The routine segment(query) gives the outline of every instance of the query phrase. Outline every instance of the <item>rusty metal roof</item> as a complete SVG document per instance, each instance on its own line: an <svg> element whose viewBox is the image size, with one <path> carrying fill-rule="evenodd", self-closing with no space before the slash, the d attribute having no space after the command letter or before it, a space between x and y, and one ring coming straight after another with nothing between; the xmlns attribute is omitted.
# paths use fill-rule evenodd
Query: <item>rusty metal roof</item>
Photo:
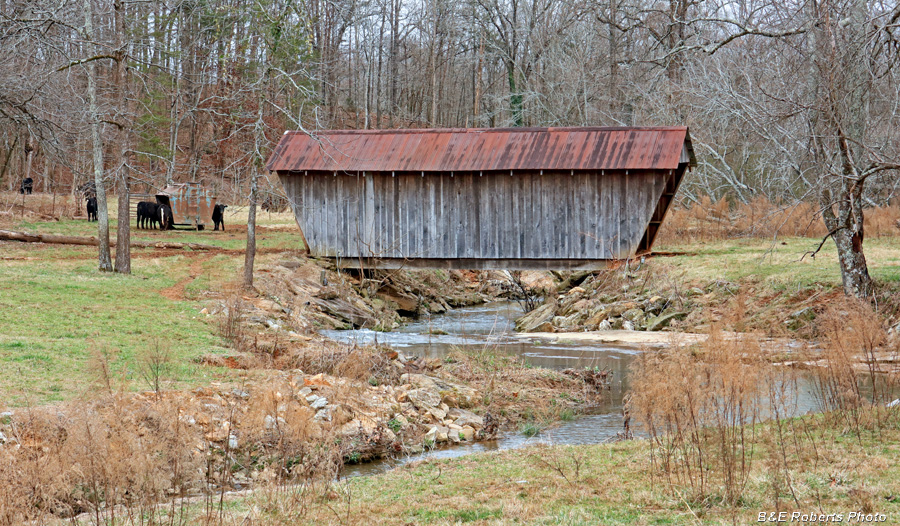
<svg viewBox="0 0 900 526"><path fill-rule="evenodd" d="M269 171L458 171L675 169L685 153L691 166L696 164L687 127L569 127L553 128L428 129L317 131L310 135L304 132L285 132L267 164Z"/></svg>

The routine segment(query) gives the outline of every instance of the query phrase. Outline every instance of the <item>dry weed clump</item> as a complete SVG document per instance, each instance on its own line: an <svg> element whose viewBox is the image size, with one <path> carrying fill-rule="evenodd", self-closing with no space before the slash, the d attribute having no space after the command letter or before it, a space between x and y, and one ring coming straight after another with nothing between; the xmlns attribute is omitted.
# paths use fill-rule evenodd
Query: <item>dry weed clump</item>
<svg viewBox="0 0 900 526"><path fill-rule="evenodd" d="M64 412L57 409L34 409L16 417L7 444L0 448L0 525L16 525L31 521L43 522L53 517L71 517L83 513L88 514L93 524L115 523L122 513L153 513L158 502L168 497L183 495L196 489L200 483L205 459L202 435L179 417L181 409L178 403L163 401L151 404L114 393L94 402L74 404Z"/></svg>
<svg viewBox="0 0 900 526"><path fill-rule="evenodd" d="M670 211L660 233L659 242L671 245L736 238L772 238L777 235L788 237L823 237L827 232L816 204L807 202L789 203L774 202L763 196L758 196L748 203L731 203L724 197L715 202L708 195L687 207L677 208ZM900 233L900 206L896 204L866 209L865 214L865 231L867 237L891 236Z"/></svg>
<svg viewBox="0 0 900 526"><path fill-rule="evenodd" d="M757 455L753 446L757 439L755 426L766 416L784 410L777 401L767 396L766 385L771 382L770 367L758 345L749 340L729 341L722 338L720 331L714 330L707 341L695 349L674 348L666 351L644 353L634 364L631 383L632 387L627 406L630 415L643 423L650 437L653 466L663 472L669 487L682 491L687 490L693 501L704 502L718 494L722 504L733 506L739 503Z"/></svg>
<svg viewBox="0 0 900 526"><path fill-rule="evenodd" d="M607 371L560 371L531 367L519 356L505 353L493 346L485 346L477 349L455 349L446 359L442 369L454 378L475 389L481 395L485 413L491 415L498 425L521 425L525 434L538 433L543 428L561 420L563 415L570 416L580 406L593 404L603 397L611 374Z"/></svg>
<svg viewBox="0 0 900 526"><path fill-rule="evenodd" d="M222 337L236 348L240 348L243 344L244 334L243 319L247 310L247 306L240 296L236 295L232 295L227 299L219 320L219 332Z"/></svg>
<svg viewBox="0 0 900 526"><path fill-rule="evenodd" d="M766 498L778 509L785 498L798 508L804 500L817 499L816 489L804 481L819 476L831 460L823 458L823 451L835 448L836 441L849 433L863 443L863 433L897 428L899 411L888 406L899 394L896 372L886 371L883 357L886 332L869 304L845 298L832 303L820 317L821 358L809 374L771 364L759 343L747 338L725 341L715 329L707 341L695 347L644 353L633 365L632 388L627 405L629 414L644 425L650 438L652 474L661 474L668 488L692 509L721 505L735 512L750 501ZM799 417L800 398L808 388L825 414ZM765 467L765 478L750 476L754 465ZM739 307L731 317L743 316Z"/></svg>
<svg viewBox="0 0 900 526"><path fill-rule="evenodd" d="M226 491L253 483L286 486L318 480L333 480L341 466L343 453L331 426L324 426L314 418L315 412L302 401L296 385L282 378L246 391L236 388L228 395L201 388L191 395L183 393L109 394L92 401L74 403L56 408L31 409L3 417L4 440L0 447L0 526L18 525L32 521L38 524L78 517L81 523L142 525L182 524L178 511L199 498L203 501L205 524L219 524Z"/></svg>
<svg viewBox="0 0 900 526"><path fill-rule="evenodd" d="M844 297L829 305L821 317L818 325L823 347L821 361L813 370L816 397L822 409L830 417L839 419L859 437L862 430L881 427L890 424L887 419L896 420L898 413L885 407L900 395L900 376L893 366L893 354L886 347L888 337L880 316L874 312L871 305L860 300Z"/></svg>
<svg viewBox="0 0 900 526"><path fill-rule="evenodd" d="M301 397L294 384L283 379L276 379L255 388L239 418L233 426L242 442L252 445L243 451L248 465L253 462L253 456L268 459L261 473L254 474L257 479L280 483L317 478L333 479L342 465L340 451L330 439L328 432L314 422L315 411L308 406L291 402Z"/></svg>
<svg viewBox="0 0 900 526"><path fill-rule="evenodd" d="M398 354L390 349L377 346L348 346L324 342L314 347L307 347L292 354L290 360L291 368L300 369L309 374L326 374L366 382L372 385L397 385L403 371L395 366L394 360Z"/></svg>

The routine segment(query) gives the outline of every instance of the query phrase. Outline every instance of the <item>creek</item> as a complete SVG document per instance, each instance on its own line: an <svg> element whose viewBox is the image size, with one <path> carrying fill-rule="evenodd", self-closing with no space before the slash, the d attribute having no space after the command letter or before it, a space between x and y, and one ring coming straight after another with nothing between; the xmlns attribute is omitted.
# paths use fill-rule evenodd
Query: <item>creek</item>
<svg viewBox="0 0 900 526"><path fill-rule="evenodd" d="M515 302L502 302L454 310L410 323L393 332L377 332L365 329L344 331L323 331L324 335L339 342L365 344L377 343L389 345L409 356L432 358L445 357L454 347L480 349L487 345L522 356L531 365L555 369L594 367L611 370L612 374L609 391L603 401L573 419L529 437L519 432L505 432L495 440L443 447L395 459L384 459L368 463L345 466L342 477L370 475L386 471L410 461L428 458L451 458L479 452L519 448L539 443L580 445L607 442L623 431L623 399L629 389L628 365L643 351L640 346L584 342L550 342L524 338L514 332L515 319L522 315L522 308ZM809 381L801 381L794 414L803 414L817 409Z"/></svg>

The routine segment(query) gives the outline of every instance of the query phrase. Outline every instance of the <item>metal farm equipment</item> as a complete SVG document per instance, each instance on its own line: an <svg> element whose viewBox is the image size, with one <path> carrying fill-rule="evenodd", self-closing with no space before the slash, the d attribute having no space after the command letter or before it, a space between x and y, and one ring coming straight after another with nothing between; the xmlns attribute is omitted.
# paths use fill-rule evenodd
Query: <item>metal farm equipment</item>
<svg viewBox="0 0 900 526"><path fill-rule="evenodd" d="M136 216L136 207L138 202L149 201L168 205L172 210L174 227L186 227L197 230L204 230L206 221L211 221L217 198L211 195L197 182L189 182L187 183L178 183L168 186L155 194L130 194L130 208L132 217Z"/></svg>

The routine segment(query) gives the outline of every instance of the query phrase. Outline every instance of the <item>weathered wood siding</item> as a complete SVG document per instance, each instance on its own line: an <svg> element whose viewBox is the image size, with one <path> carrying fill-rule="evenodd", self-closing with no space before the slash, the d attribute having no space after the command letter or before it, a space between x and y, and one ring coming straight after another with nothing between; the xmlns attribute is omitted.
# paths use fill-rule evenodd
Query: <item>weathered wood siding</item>
<svg viewBox="0 0 900 526"><path fill-rule="evenodd" d="M633 256L661 199L670 170L598 172L577 172L453 173L366 173L358 174L311 172L307 174L280 172L281 180L312 254L321 257L442 260L607 260Z"/></svg>

